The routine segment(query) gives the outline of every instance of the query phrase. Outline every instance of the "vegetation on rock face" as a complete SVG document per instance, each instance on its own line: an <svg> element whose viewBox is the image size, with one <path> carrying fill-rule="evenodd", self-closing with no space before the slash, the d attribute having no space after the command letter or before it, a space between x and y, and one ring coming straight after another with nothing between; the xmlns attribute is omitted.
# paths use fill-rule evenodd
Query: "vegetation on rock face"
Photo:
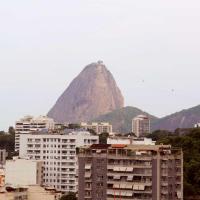
<svg viewBox="0 0 200 200"><path fill-rule="evenodd" d="M95 121L99 122L103 121L110 122L113 126L113 130L117 132L126 133L130 132L132 129L131 125L132 123L132 119L138 115L143 114L144 114L150 117L151 123L151 129L152 131L160 129L171 130L175 131L174 130L178 128L190 128L194 126L194 124L200 121L200 105L195 107L181 111L165 117L161 118L157 118L137 108L133 107L125 107L106 114L100 116L95 119L94 119L90 121Z"/></svg>
<svg viewBox="0 0 200 200"><path fill-rule="evenodd" d="M158 119L158 118L147 113L137 108L128 106L114 111L101 116L91 121L100 122L108 122L112 124L113 126L113 131L119 132L122 133L130 133L132 130L132 119L137 116L143 114L149 116L152 123Z"/></svg>
<svg viewBox="0 0 200 200"><path fill-rule="evenodd" d="M193 129L179 129L174 132L176 133L167 132L169 131L156 131L149 135L152 139L157 140L157 144L170 144L174 147L177 147L182 148L184 156L184 198L185 200L190 199L199 199L200 191L200 128L197 128Z"/></svg>

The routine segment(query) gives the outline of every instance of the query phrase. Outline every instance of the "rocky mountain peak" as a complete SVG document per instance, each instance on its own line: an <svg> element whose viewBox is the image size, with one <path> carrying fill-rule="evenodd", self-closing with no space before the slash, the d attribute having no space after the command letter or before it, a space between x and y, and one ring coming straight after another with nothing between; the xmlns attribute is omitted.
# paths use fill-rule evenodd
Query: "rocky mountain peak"
<svg viewBox="0 0 200 200"><path fill-rule="evenodd" d="M57 101L53 108L49 111L48 116L54 118L58 122L70 122L72 123L91 120L98 116L112 111L116 109L122 108L124 105L124 100L122 95L112 75L105 66L102 61L98 61L98 62L87 65L79 75L75 78Z"/></svg>

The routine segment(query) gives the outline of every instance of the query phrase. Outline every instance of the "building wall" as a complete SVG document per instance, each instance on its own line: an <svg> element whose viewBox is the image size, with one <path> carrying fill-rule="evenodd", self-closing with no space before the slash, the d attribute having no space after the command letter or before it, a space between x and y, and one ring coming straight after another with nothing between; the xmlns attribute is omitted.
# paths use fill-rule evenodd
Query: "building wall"
<svg viewBox="0 0 200 200"><path fill-rule="evenodd" d="M78 168L76 152L77 148L85 145L98 144L99 140L98 136L92 136L89 132L83 131L76 131L78 132L73 132L66 134L28 134L20 136L20 156L27 156L32 159L40 160L44 160L43 183L44 186L50 186L54 188L59 191L67 192L69 191L76 192L78 185L76 176Z"/></svg>
<svg viewBox="0 0 200 200"><path fill-rule="evenodd" d="M0 165L5 165L7 153L5 149L0 149Z"/></svg>
<svg viewBox="0 0 200 200"><path fill-rule="evenodd" d="M5 184L5 173L4 169L0 169L0 188L4 186Z"/></svg>
<svg viewBox="0 0 200 200"><path fill-rule="evenodd" d="M30 186L28 189L28 200L60 200L60 199L62 195L62 194L57 192L53 190L48 190L42 187L36 185L34 186Z"/></svg>
<svg viewBox="0 0 200 200"><path fill-rule="evenodd" d="M107 140L107 144L125 144L129 145L127 144L142 145L155 145L156 142L154 140L153 142L151 138L143 138L127 137L119 137L113 136L115 137L108 137Z"/></svg>
<svg viewBox="0 0 200 200"><path fill-rule="evenodd" d="M150 120L147 116L143 115L139 115L133 119L132 122L132 132L136 134L137 137L143 137L147 134L150 133Z"/></svg>
<svg viewBox="0 0 200 200"><path fill-rule="evenodd" d="M16 159L12 160L8 160L6 161L5 170L5 180L6 184L18 185L23 186L38 184L42 184L42 180L40 176L41 176L42 166L42 162L40 161L36 161L24 159Z"/></svg>
<svg viewBox="0 0 200 200"><path fill-rule="evenodd" d="M107 196L101 195L101 200L110 200L114 199L119 200L131 199L144 200L183 200L183 189L182 191L183 183L183 164L182 166L183 158L182 151L179 149L173 149L168 145L111 145L105 149L99 150L98 146L94 146L87 148L81 148L79 156L79 179L82 183L79 187L79 200L94 199L98 199L98 191L97 187L98 185L97 181L99 176L103 178L101 182L107 181L107 185L101 184L100 190L102 194L107 193ZM91 194L86 195L87 188L86 187L86 176L87 178L87 182L91 182ZM86 169L86 166L89 159L91 162L91 175L85 175L89 173ZM102 176L107 172L107 177ZM108 154L102 153L104 151ZM104 158L106 161L104 164Z"/></svg>
<svg viewBox="0 0 200 200"><path fill-rule="evenodd" d="M107 122L97 123L92 123L90 124L82 122L81 124L81 128L82 127L86 129L90 129L94 131L98 134L104 133L104 132L108 133L112 133L112 125Z"/></svg>
<svg viewBox="0 0 200 200"><path fill-rule="evenodd" d="M21 188L14 188L8 191L5 189L4 188L4 192L0 193L0 199L3 200L28 200L28 196L27 189Z"/></svg>
<svg viewBox="0 0 200 200"><path fill-rule="evenodd" d="M46 116L32 117L34 116L25 116L25 117L17 121L16 120L15 127L15 151L19 151L20 141L20 135L23 134L27 134L32 132L44 130L44 129L49 130L53 130L55 126L55 123L53 119L49 118Z"/></svg>

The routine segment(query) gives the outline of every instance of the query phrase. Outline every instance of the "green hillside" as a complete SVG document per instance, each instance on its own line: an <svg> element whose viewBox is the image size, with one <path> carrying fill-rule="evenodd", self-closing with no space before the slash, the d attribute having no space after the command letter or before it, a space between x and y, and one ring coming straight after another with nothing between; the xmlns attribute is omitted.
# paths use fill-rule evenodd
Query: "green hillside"
<svg viewBox="0 0 200 200"><path fill-rule="evenodd" d="M144 114L150 117L151 121L152 122L156 121L158 118L149 114L146 112L134 107L132 107L128 106L130 107L125 107L114 111L104 115L102 115L95 119L90 121L101 122L110 122L113 126L113 131L121 132L122 133L126 133L131 132L132 128L131 129L132 123L132 119L138 115L143 114Z"/></svg>

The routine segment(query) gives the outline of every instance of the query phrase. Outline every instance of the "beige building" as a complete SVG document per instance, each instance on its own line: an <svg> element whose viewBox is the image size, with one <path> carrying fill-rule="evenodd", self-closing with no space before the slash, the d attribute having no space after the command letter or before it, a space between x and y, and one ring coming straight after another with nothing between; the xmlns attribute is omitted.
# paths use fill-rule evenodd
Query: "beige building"
<svg viewBox="0 0 200 200"><path fill-rule="evenodd" d="M10 186L6 186L8 187L4 187L0 188L0 200L28 200L28 188L24 187L18 187Z"/></svg>
<svg viewBox="0 0 200 200"><path fill-rule="evenodd" d="M109 136L107 139L107 144L122 144L131 145L129 144L136 145L155 145L156 143L154 140L153 142L151 138L141 138L133 137L129 136L131 137L119 136Z"/></svg>
<svg viewBox="0 0 200 200"><path fill-rule="evenodd" d="M87 130L88 129L90 129L96 132L98 135L102 133L112 133L112 125L107 122L95 123L94 122L90 124L83 122L81 123L81 127L82 127Z"/></svg>
<svg viewBox="0 0 200 200"><path fill-rule="evenodd" d="M77 162L77 157L76 152L79 147L87 145L95 144L99 144L99 137L96 135L91 135L88 131L78 130L74 131L70 130L64 130L64 132L55 134L39 133L27 134L21 135L20 140L20 148L19 153L21 157L28 157L35 160L44 160L43 177L43 186L48 187L53 187L58 191L67 192L71 191L72 192L77 192L77 188L78 184L76 176L78 167Z"/></svg>
<svg viewBox="0 0 200 200"><path fill-rule="evenodd" d="M6 184L15 185L25 186L32 185L42 185L43 183L42 173L43 167L43 163L44 162L40 161L25 159L20 159L16 157L12 160L8 160L6 161L5 170L5 180Z"/></svg>
<svg viewBox="0 0 200 200"><path fill-rule="evenodd" d="M149 117L148 117L144 115L138 115L137 117L133 118L132 123L132 131L136 136L137 137L143 137L148 134L150 133L150 121Z"/></svg>
<svg viewBox="0 0 200 200"><path fill-rule="evenodd" d="M55 189L51 188L44 188L37 185L33 186L29 186L28 191L28 200L60 200L60 199L62 195L61 193L56 191Z"/></svg>
<svg viewBox="0 0 200 200"><path fill-rule="evenodd" d="M78 200L85 200L129 200L133 199L138 200L183 200L183 154L181 149L175 149L168 145L121 145L94 145L80 149L79 158L79 187Z"/></svg>

